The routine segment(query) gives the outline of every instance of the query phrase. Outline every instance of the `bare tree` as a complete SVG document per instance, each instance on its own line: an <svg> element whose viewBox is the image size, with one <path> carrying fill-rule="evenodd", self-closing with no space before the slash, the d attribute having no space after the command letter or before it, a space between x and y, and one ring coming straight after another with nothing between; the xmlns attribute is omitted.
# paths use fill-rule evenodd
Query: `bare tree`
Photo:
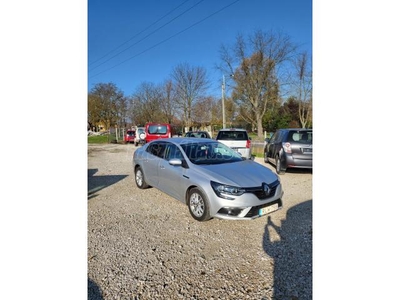
<svg viewBox="0 0 400 300"><path fill-rule="evenodd" d="M177 107L180 111L182 115L184 126L191 128L193 124L193 108L197 101L204 95L209 84L206 75L206 70L201 67L190 67L187 63L183 63L174 68L172 72L172 77L176 92Z"/></svg>
<svg viewBox="0 0 400 300"><path fill-rule="evenodd" d="M297 98L299 102L299 108L298 110L299 118L302 128L306 128L308 124L311 125L312 115L312 76L311 67L308 60L308 56L306 52L302 52L295 60L295 69L296 71L294 84Z"/></svg>
<svg viewBox="0 0 400 300"><path fill-rule="evenodd" d="M127 124L128 101L129 100L125 96L117 99L116 98L115 106L117 121L117 126L120 128L125 128Z"/></svg>
<svg viewBox="0 0 400 300"><path fill-rule="evenodd" d="M223 72L233 74L233 79L236 85L231 96L240 108L240 117L257 128L258 137L263 138L263 117L270 106L279 100L279 95L284 77L283 66L294 52L296 48L291 42L289 37L279 32L275 32L271 31L267 33L259 30L249 37L247 43L242 35L238 35L235 45L230 49L223 45L220 51L222 63L220 68Z"/></svg>
<svg viewBox="0 0 400 300"><path fill-rule="evenodd" d="M171 80L167 80L163 85L161 88L161 95L160 108L162 112L165 117L167 123L171 124L174 122L174 118L176 113L177 94L173 84Z"/></svg>
<svg viewBox="0 0 400 300"><path fill-rule="evenodd" d="M195 123L201 127L204 127L208 125L211 125L212 117L212 112L211 108L213 107L213 103L215 99L209 96L210 97L203 97L199 99L196 103L193 108L193 119L194 123Z"/></svg>
<svg viewBox="0 0 400 300"><path fill-rule="evenodd" d="M88 113L89 123L97 123L101 122L105 124L106 129L110 129L111 125L117 124L119 120L118 105L124 98L123 92L113 83L99 83L94 86L91 90L88 96Z"/></svg>
<svg viewBox="0 0 400 300"><path fill-rule="evenodd" d="M160 105L162 96L162 92L160 88L149 82L142 82L138 87L132 96L132 105L134 120L135 124L144 124L148 122L162 122L166 120L161 119L162 114L161 112Z"/></svg>

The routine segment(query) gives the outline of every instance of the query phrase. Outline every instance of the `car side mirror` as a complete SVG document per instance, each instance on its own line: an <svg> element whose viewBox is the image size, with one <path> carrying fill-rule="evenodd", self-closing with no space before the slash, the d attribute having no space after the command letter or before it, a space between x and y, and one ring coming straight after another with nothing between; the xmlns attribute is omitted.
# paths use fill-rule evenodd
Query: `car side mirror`
<svg viewBox="0 0 400 300"><path fill-rule="evenodd" d="M180 159L174 158L169 160L169 164L175 166L181 166L182 164L182 160Z"/></svg>

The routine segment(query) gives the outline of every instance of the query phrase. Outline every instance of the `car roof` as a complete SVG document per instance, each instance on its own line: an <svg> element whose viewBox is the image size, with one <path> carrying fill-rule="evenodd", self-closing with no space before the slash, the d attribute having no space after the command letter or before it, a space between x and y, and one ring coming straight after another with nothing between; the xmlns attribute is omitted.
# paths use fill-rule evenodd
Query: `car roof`
<svg viewBox="0 0 400 300"><path fill-rule="evenodd" d="M193 143L215 142L219 142L217 141L212 139L206 138L202 138L184 137L174 137L170 138L167 138L157 139L150 142L148 143L160 142L164 141L166 142L170 142L178 144Z"/></svg>
<svg viewBox="0 0 400 300"><path fill-rule="evenodd" d="M247 131L246 129L240 128L225 128L223 129L218 130L220 131Z"/></svg>
<svg viewBox="0 0 400 300"><path fill-rule="evenodd" d="M283 131L312 131L312 129L302 128L283 128L281 129L276 130L279 131L277 130Z"/></svg>

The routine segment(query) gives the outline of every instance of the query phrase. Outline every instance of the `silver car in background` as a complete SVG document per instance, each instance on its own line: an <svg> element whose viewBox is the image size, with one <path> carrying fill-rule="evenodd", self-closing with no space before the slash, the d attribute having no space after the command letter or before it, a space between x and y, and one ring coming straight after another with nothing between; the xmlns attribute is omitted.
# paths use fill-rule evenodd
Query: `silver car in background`
<svg viewBox="0 0 400 300"><path fill-rule="evenodd" d="M252 146L251 139L248 135L247 131L245 129L235 128L226 128L219 131L216 137L216 141L217 140L231 148L239 153L243 158L248 159L254 159L254 156L252 156Z"/></svg>
<svg viewBox="0 0 400 300"><path fill-rule="evenodd" d="M279 177L269 169L262 165L251 160L244 160L240 154L223 144L215 140L199 138L167 138L153 141L136 150L133 155L133 166L136 185L142 189L152 186L162 191L187 205L193 218L199 221L204 221L214 218L237 220L242 219L254 219L272 212L281 208L283 192Z"/></svg>

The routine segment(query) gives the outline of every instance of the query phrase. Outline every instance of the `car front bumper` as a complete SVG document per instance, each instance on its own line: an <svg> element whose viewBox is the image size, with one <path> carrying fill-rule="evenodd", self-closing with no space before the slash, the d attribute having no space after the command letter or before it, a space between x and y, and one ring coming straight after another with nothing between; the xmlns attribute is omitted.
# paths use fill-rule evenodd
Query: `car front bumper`
<svg viewBox="0 0 400 300"><path fill-rule="evenodd" d="M260 199L255 195L251 193L246 193L241 196L237 196L235 200L229 200L221 198L214 194L210 200L210 216L220 219L233 220L250 220L261 217L282 208L282 197L284 193L281 184L279 184L274 191L274 194L265 199Z"/></svg>

